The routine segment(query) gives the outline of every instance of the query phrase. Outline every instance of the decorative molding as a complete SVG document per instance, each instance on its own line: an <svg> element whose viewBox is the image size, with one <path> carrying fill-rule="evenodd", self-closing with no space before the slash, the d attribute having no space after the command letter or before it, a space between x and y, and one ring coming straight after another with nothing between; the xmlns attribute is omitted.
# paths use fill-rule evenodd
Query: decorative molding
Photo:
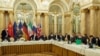
<svg viewBox="0 0 100 56"><path fill-rule="evenodd" d="M87 9L93 9L95 10L99 7L95 6L91 6Z"/></svg>
<svg viewBox="0 0 100 56"><path fill-rule="evenodd" d="M0 10L0 13L4 13L4 10Z"/></svg>
<svg viewBox="0 0 100 56"><path fill-rule="evenodd" d="M13 11L13 8L1 8L0 6L0 10L9 11Z"/></svg>
<svg viewBox="0 0 100 56"><path fill-rule="evenodd" d="M72 15L70 14L65 14L64 17L70 17Z"/></svg>
<svg viewBox="0 0 100 56"><path fill-rule="evenodd" d="M37 13L34 15L38 16L39 15L40 17L41 13Z"/></svg>
<svg viewBox="0 0 100 56"><path fill-rule="evenodd" d="M14 11L8 11L8 13L13 13L14 15Z"/></svg>
<svg viewBox="0 0 100 56"><path fill-rule="evenodd" d="M50 15L48 13L44 13L45 17L46 16Z"/></svg>
<svg viewBox="0 0 100 56"><path fill-rule="evenodd" d="M82 13L87 12L85 11L87 10L83 9L79 11Z"/></svg>
<svg viewBox="0 0 100 56"><path fill-rule="evenodd" d="M100 7L100 3L88 3L84 5L81 5L81 9L85 9L91 7L91 6L95 6Z"/></svg>

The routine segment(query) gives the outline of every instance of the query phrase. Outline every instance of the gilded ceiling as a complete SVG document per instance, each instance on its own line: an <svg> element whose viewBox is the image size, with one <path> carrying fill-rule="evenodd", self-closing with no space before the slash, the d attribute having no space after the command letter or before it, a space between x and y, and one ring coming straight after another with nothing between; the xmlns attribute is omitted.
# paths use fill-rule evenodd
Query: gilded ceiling
<svg viewBox="0 0 100 56"><path fill-rule="evenodd" d="M36 10L49 10L49 8L51 5L51 3L52 5L54 1L55 4L60 4L61 6L61 8L62 6L65 11L68 10L70 10L73 5L73 3L79 3L81 5L87 4L94 1L95 2L100 2L100 0L27 0L27 1L31 2L35 2L32 4L35 4L36 7L34 7L38 9ZM14 8L16 3L22 1L22 0L0 0L0 9L7 9L5 10L10 9L14 10L12 9ZM26 0L23 0L24 1ZM35 5L33 5L33 6L34 6ZM66 10L66 8L67 8L67 9Z"/></svg>

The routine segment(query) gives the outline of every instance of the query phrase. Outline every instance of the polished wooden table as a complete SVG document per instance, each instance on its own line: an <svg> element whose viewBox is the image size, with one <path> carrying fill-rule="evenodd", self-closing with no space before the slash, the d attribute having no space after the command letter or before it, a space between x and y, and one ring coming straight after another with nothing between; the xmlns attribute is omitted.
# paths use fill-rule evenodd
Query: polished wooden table
<svg viewBox="0 0 100 56"><path fill-rule="evenodd" d="M26 42L1 42L0 45L0 56L7 54L25 54L32 53L30 54L37 53L44 53L42 52L46 53L44 52L53 53L54 53L58 56L85 56L85 52L84 54L85 49L80 46L77 46L76 44L76 47L74 43L73 45L68 44L65 42L50 41L28 41Z"/></svg>

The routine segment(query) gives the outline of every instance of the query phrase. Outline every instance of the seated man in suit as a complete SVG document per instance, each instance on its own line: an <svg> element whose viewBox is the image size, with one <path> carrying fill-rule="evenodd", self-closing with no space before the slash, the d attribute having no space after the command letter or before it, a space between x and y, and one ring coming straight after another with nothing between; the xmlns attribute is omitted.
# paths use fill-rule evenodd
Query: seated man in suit
<svg viewBox="0 0 100 56"><path fill-rule="evenodd" d="M5 40L7 36L7 32L5 28L3 31L2 29L1 36L3 42Z"/></svg>
<svg viewBox="0 0 100 56"><path fill-rule="evenodd" d="M88 38L87 34L84 34L82 38L82 42L83 44L87 44L88 42Z"/></svg>
<svg viewBox="0 0 100 56"><path fill-rule="evenodd" d="M71 38L69 34L66 34L65 37L65 41L66 41L69 43L67 44L71 44Z"/></svg>
<svg viewBox="0 0 100 56"><path fill-rule="evenodd" d="M48 37L49 40L53 40L51 39L55 40L54 35L52 32Z"/></svg>
<svg viewBox="0 0 100 56"><path fill-rule="evenodd" d="M83 35L82 37L81 33L77 33L77 36L75 42L77 44L82 44L82 39Z"/></svg>
<svg viewBox="0 0 100 56"><path fill-rule="evenodd" d="M58 41L64 41L65 39L65 37L60 33L58 36Z"/></svg>
<svg viewBox="0 0 100 56"><path fill-rule="evenodd" d="M71 37L71 43L75 42L75 41L77 37L76 33L73 33Z"/></svg>
<svg viewBox="0 0 100 56"><path fill-rule="evenodd" d="M35 32L34 34L30 36L31 40L39 40L39 39L36 34Z"/></svg>
<svg viewBox="0 0 100 56"><path fill-rule="evenodd" d="M14 36L15 40L16 41L20 39L23 35L23 34L22 30L17 28L16 35Z"/></svg>
<svg viewBox="0 0 100 56"><path fill-rule="evenodd" d="M59 34L55 33L54 38L54 40L58 40L58 35Z"/></svg>
<svg viewBox="0 0 100 56"><path fill-rule="evenodd" d="M90 35L88 40L89 48L93 48L94 46L92 45L96 45L96 38L92 35Z"/></svg>
<svg viewBox="0 0 100 56"><path fill-rule="evenodd" d="M100 48L100 37L96 37L96 46L97 44Z"/></svg>
<svg viewBox="0 0 100 56"><path fill-rule="evenodd" d="M90 35L89 38L88 43L96 44L96 38L92 35Z"/></svg>
<svg viewBox="0 0 100 56"><path fill-rule="evenodd" d="M70 35L66 33L64 37L65 37L65 41L69 41L70 39Z"/></svg>
<svg viewBox="0 0 100 56"><path fill-rule="evenodd" d="M34 35L33 33L30 37L30 40L34 40Z"/></svg>
<svg viewBox="0 0 100 56"><path fill-rule="evenodd" d="M82 33L77 33L77 39L81 39L82 41L82 37L84 37L80 34Z"/></svg>
<svg viewBox="0 0 100 56"><path fill-rule="evenodd" d="M2 30L1 35L2 41L6 40L9 41L10 41L9 37L10 37L8 34L7 29L3 29L5 30Z"/></svg>
<svg viewBox="0 0 100 56"><path fill-rule="evenodd" d="M97 44L100 48L100 37L98 37L97 40Z"/></svg>
<svg viewBox="0 0 100 56"><path fill-rule="evenodd" d="M47 41L47 36L44 34L40 36L40 39L45 41L46 39Z"/></svg>
<svg viewBox="0 0 100 56"><path fill-rule="evenodd" d="M65 37L65 41L69 40L67 38L68 34L66 33L64 37Z"/></svg>

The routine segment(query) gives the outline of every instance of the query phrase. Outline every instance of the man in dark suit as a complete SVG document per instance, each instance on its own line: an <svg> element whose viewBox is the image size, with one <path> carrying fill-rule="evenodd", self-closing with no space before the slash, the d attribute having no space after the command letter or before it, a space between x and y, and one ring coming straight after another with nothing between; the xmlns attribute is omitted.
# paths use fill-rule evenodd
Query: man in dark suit
<svg viewBox="0 0 100 56"><path fill-rule="evenodd" d="M66 42L68 40L67 36L69 35L66 33L65 36L64 35Z"/></svg>
<svg viewBox="0 0 100 56"><path fill-rule="evenodd" d="M74 41L78 38L77 37L76 33L73 33L71 39L71 43L76 42Z"/></svg>
<svg viewBox="0 0 100 56"><path fill-rule="evenodd" d="M97 44L100 48L100 37L96 37L96 46Z"/></svg>
<svg viewBox="0 0 100 56"><path fill-rule="evenodd" d="M92 35L90 35L89 38L89 43L96 44L96 38Z"/></svg>
<svg viewBox="0 0 100 56"><path fill-rule="evenodd" d="M53 39L54 40L55 40L54 35L52 32L48 37L49 40Z"/></svg>
<svg viewBox="0 0 100 56"><path fill-rule="evenodd" d="M58 36L58 41L64 41L65 39L65 37L60 33Z"/></svg>
<svg viewBox="0 0 100 56"><path fill-rule="evenodd" d="M18 29L17 28L16 35L13 37L15 37L15 41L16 41L22 37L23 35L23 34L22 30Z"/></svg>
<svg viewBox="0 0 100 56"><path fill-rule="evenodd" d="M54 40L58 40L58 35L57 32L54 36Z"/></svg>
<svg viewBox="0 0 100 56"><path fill-rule="evenodd" d="M9 41L10 41L9 37L10 37L8 34L7 29L3 29L5 30L2 30L1 35L2 41L6 40Z"/></svg>
<svg viewBox="0 0 100 56"><path fill-rule="evenodd" d="M97 40L97 44L100 48L100 37L98 37Z"/></svg>
<svg viewBox="0 0 100 56"><path fill-rule="evenodd" d="M46 35L42 35L41 34L40 39L45 41L46 39L47 41L47 36Z"/></svg>
<svg viewBox="0 0 100 56"><path fill-rule="evenodd" d="M84 34L83 38L82 36L82 42L83 44L87 44L88 42L88 38L87 34Z"/></svg>
<svg viewBox="0 0 100 56"><path fill-rule="evenodd" d="M34 34L30 36L31 40L39 40L39 39L36 34Z"/></svg>
<svg viewBox="0 0 100 56"><path fill-rule="evenodd" d="M96 38L92 35L90 35L89 38L88 42L89 46L89 48L93 48L93 45L96 45Z"/></svg>
<svg viewBox="0 0 100 56"><path fill-rule="evenodd" d="M2 40L4 41L7 36L7 32L5 28L3 31L2 29L1 36Z"/></svg>
<svg viewBox="0 0 100 56"><path fill-rule="evenodd" d="M66 41L70 41L70 35L66 33L65 36L64 36Z"/></svg>

